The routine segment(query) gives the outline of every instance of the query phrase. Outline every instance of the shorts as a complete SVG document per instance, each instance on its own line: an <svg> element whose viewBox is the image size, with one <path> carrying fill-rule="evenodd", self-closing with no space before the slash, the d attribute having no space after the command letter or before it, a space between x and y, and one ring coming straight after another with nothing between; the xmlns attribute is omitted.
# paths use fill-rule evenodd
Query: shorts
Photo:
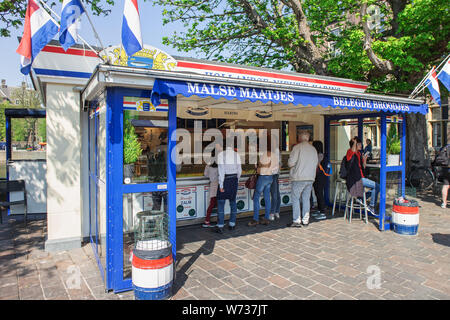
<svg viewBox="0 0 450 320"><path fill-rule="evenodd" d="M443 182L444 185L450 185L450 168L445 168L445 167L441 169L439 176L439 181Z"/></svg>

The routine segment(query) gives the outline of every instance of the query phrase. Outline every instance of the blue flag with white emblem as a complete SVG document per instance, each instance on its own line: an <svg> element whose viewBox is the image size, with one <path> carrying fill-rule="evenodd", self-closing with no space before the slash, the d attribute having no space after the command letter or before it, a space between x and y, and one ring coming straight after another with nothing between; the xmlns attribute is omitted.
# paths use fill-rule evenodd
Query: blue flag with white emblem
<svg viewBox="0 0 450 320"><path fill-rule="evenodd" d="M76 43L78 36L78 32L80 20L80 16L85 12L80 0L64 0L62 5L61 18L59 38L60 44L66 52L68 48Z"/></svg>

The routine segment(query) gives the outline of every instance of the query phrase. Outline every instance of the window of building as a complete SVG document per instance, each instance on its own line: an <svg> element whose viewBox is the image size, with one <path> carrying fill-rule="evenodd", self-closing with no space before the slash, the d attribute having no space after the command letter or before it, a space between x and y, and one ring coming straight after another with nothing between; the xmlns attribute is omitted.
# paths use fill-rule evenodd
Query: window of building
<svg viewBox="0 0 450 320"><path fill-rule="evenodd" d="M433 148L437 149L449 143L448 139L450 135L449 133L448 114L448 105L444 104L443 103L442 107L434 107L430 108L431 114L431 119L430 121L432 130L431 139L431 144Z"/></svg>

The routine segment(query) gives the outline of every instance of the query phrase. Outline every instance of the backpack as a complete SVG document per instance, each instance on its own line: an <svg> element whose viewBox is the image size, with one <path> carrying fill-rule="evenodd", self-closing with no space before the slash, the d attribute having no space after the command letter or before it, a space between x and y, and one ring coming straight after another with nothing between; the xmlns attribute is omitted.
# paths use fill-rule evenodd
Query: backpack
<svg viewBox="0 0 450 320"><path fill-rule="evenodd" d="M434 161L434 165L437 166L447 167L449 166L450 154L450 144L448 144L440 150L436 156Z"/></svg>
<svg viewBox="0 0 450 320"><path fill-rule="evenodd" d="M328 177L332 175L332 173L333 173L331 164L325 156L324 158L319 164L319 169L324 175Z"/></svg>
<svg viewBox="0 0 450 320"><path fill-rule="evenodd" d="M339 172L339 177L342 179L346 179L346 178L348 174L347 167L347 163L346 156L344 156L341 162L341 164Z"/></svg>

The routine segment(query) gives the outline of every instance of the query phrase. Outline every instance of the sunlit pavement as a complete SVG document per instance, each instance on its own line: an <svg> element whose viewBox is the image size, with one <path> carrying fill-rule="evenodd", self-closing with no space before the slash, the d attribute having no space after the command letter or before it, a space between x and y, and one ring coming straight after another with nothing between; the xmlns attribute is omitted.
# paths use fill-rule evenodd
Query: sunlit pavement
<svg viewBox="0 0 450 320"><path fill-rule="evenodd" d="M344 220L342 213L331 219L316 221L312 220L307 228L287 228L291 213L282 213L281 219L266 226L247 227L248 219L240 219L234 232L225 228L224 234L217 234L200 226L193 226L177 229L177 270L172 299L346 299L450 299L450 208L441 209L436 201L430 198L421 198L419 234L415 236L398 235L392 231L379 232L375 220L369 219L368 225L359 219L359 214L354 216L351 224ZM44 251L46 220L32 220L25 229L23 222L4 218L0 231L0 299L134 299L133 291L117 294L105 292L101 277L89 242L79 249L50 254Z"/></svg>

